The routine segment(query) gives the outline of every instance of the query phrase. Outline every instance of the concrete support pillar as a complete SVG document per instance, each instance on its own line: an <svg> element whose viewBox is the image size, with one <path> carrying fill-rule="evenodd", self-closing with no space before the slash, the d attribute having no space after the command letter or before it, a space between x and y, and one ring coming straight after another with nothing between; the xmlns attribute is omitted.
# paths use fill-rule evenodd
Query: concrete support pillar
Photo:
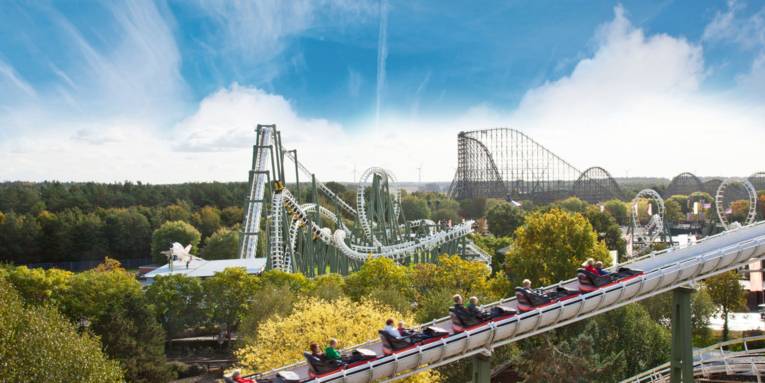
<svg viewBox="0 0 765 383"><path fill-rule="evenodd" d="M489 355L481 354L476 354L472 359L472 383L490 383L491 379L491 358Z"/></svg>
<svg viewBox="0 0 765 383"><path fill-rule="evenodd" d="M693 383L693 356L692 343L691 320L691 306L690 308L691 294L696 290L689 288L682 287L673 290L673 296L671 325L672 335L671 364L671 383Z"/></svg>

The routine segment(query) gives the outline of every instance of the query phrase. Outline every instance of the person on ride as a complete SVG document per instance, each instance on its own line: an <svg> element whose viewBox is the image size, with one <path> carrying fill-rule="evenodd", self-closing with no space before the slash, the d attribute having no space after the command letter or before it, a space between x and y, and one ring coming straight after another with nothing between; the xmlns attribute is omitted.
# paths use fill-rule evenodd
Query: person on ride
<svg viewBox="0 0 765 383"><path fill-rule="evenodd" d="M587 271L596 275L600 275L595 267L595 262L593 258L588 258L582 265L583 268Z"/></svg>
<svg viewBox="0 0 765 383"><path fill-rule="evenodd" d="M478 297L474 296L473 296L469 298L469 302L466 307L468 312L469 313L479 319L483 319L484 317L484 313L480 310Z"/></svg>
<svg viewBox="0 0 765 383"><path fill-rule="evenodd" d="M528 279L524 279L522 282L522 286L523 288L528 290L532 290L532 285L530 280Z"/></svg>
<svg viewBox="0 0 765 383"><path fill-rule="evenodd" d="M323 361L324 357L324 356L321 352L318 344L316 343L311 343L309 347L310 347L310 352L311 352L309 357L311 358L313 362L318 362L316 363Z"/></svg>
<svg viewBox="0 0 765 383"><path fill-rule="evenodd" d="M395 323L394 319L390 318L386 320L386 326L385 326L383 331L385 332L392 337L396 339L400 339L405 338L399 332L397 328L394 327L394 323Z"/></svg>
<svg viewBox="0 0 765 383"><path fill-rule="evenodd" d="M595 264L595 268L597 272L597 275L604 276L610 274L609 272L604 269L604 265L602 261L597 261Z"/></svg>
<svg viewBox="0 0 765 383"><path fill-rule="evenodd" d="M252 379L241 377L241 373L237 370L232 374L232 378L234 382L241 383L255 383L257 382L253 379Z"/></svg>
<svg viewBox="0 0 765 383"><path fill-rule="evenodd" d="M342 357L340 353L337 349L337 339L330 339L329 344L325 349L324 354L326 360L331 361L341 361Z"/></svg>
<svg viewBox="0 0 765 383"><path fill-rule="evenodd" d="M405 323L403 321L399 321L398 324L397 330L402 337L410 336L411 335L411 331L405 327Z"/></svg>

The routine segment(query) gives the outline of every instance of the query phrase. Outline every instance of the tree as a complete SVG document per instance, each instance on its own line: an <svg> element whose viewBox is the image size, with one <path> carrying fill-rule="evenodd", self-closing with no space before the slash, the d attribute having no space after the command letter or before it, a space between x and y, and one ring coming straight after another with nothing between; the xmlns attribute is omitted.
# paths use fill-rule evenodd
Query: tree
<svg viewBox="0 0 765 383"><path fill-rule="evenodd" d="M236 206L230 206L225 208L221 212L221 223L226 226L231 227L235 225L243 223L243 208Z"/></svg>
<svg viewBox="0 0 765 383"><path fill-rule="evenodd" d="M456 209L448 208L441 208L432 213L431 217L433 221L438 222L446 222L451 221L452 224L456 224L462 221L458 214Z"/></svg>
<svg viewBox="0 0 765 383"><path fill-rule="evenodd" d="M567 383L611 381L621 373L619 355L606 354L601 352L600 344L596 342L591 334L598 330L596 322L591 322L583 331L569 339L563 339L558 344L553 343L553 337L548 334L542 335L540 344L531 348L520 358L517 364L519 373L524 377L524 382L562 382Z"/></svg>
<svg viewBox="0 0 765 383"><path fill-rule="evenodd" d="M191 222L192 215L191 208L188 203L183 201L180 201L175 204L170 205L165 207L161 214L161 218L162 222L174 221L178 221Z"/></svg>
<svg viewBox="0 0 765 383"><path fill-rule="evenodd" d="M9 268L8 272L7 279L16 289L25 302L29 304L38 304L51 303L55 305L60 304L61 298L69 288L70 284L70 280L73 274L68 271L57 269L28 268L25 266L20 266L13 268Z"/></svg>
<svg viewBox="0 0 765 383"><path fill-rule="evenodd" d="M192 221L202 234L202 237L206 238L213 234L221 225L221 217L219 209L209 206L205 206L192 215Z"/></svg>
<svg viewBox="0 0 765 383"><path fill-rule="evenodd" d="M99 271L94 269L72 275L69 283L69 287L60 299L62 312L74 321L86 320L91 321L103 314L110 307L118 303L120 297L127 293L136 294L142 294L141 286L134 276L123 269L119 268L106 271Z"/></svg>
<svg viewBox="0 0 765 383"><path fill-rule="evenodd" d="M577 197L569 197L565 199L557 202L554 205L563 210L573 213L580 213L584 214L590 204L582 200Z"/></svg>
<svg viewBox="0 0 765 383"><path fill-rule="evenodd" d="M157 319L170 337L178 336L186 329L204 324L206 319L202 308L204 293L200 280L179 274L166 276L158 276L146 290L146 300L153 305Z"/></svg>
<svg viewBox="0 0 765 383"><path fill-rule="evenodd" d="M710 296L715 305L719 306L722 312L724 322L722 335L725 342L728 338L729 331L728 326L728 314L732 311L742 309L745 304L745 294L743 289L739 283L738 274L733 270L708 278L705 282Z"/></svg>
<svg viewBox="0 0 765 383"><path fill-rule="evenodd" d="M31 262L40 261L37 258L41 234L41 228L33 216L26 214L18 214L11 212L5 215L2 223L0 223L0 258L7 262Z"/></svg>
<svg viewBox="0 0 765 383"><path fill-rule="evenodd" d="M202 249L201 254L202 258L209 260L226 259L236 258L240 239L240 234L238 230L233 230L223 227L219 229L205 240L205 247Z"/></svg>
<svg viewBox="0 0 765 383"><path fill-rule="evenodd" d="M240 325L237 333L240 340L245 344L249 344L253 342L257 336L258 332L258 327L266 320L276 315L284 317L289 315L298 299L298 295L286 285L275 285L268 283L258 287L252 297L252 302L243 313Z"/></svg>
<svg viewBox="0 0 765 383"><path fill-rule="evenodd" d="M150 222L145 216L134 209L110 209L103 212L104 234L111 254L121 259L141 258L149 256L152 231Z"/></svg>
<svg viewBox="0 0 765 383"><path fill-rule="evenodd" d="M264 371L302 359L302 353L312 341L324 345L331 338L337 338L340 347L346 347L364 342L378 336L377 332L388 318L402 319L410 324L412 318L405 317L385 306L381 307L373 301L354 302L344 298L332 302L316 299L309 299L296 304L292 313L286 316L275 315L260 325L256 337L235 352L238 362L242 366L253 370ZM419 374L423 381L436 381L437 377L435 373Z"/></svg>
<svg viewBox="0 0 765 383"><path fill-rule="evenodd" d="M528 278L535 284L547 285L573 277L577 269L585 259L592 258L609 263L608 251L603 243L598 241L590 223L580 214L568 213L559 209L553 209L546 212L540 212L529 214L526 218L526 224L515 231L515 238L512 249L506 261L506 271L516 285L520 285L522 279Z"/></svg>
<svg viewBox="0 0 765 383"><path fill-rule="evenodd" d="M182 221L170 221L164 223L152 233L151 249L152 259L158 263L164 263L168 260L161 252L170 248L174 242L180 242L183 246L192 245L192 249L197 247L201 238L199 231L189 224Z"/></svg>
<svg viewBox="0 0 765 383"><path fill-rule="evenodd" d="M165 335L148 304L142 294L129 291L124 291L119 297L91 322L90 329L101 338L105 353L119 362L124 371L127 381L137 383L163 383L175 378L167 364L164 352Z"/></svg>
<svg viewBox="0 0 765 383"><path fill-rule="evenodd" d="M683 213L683 209L677 199L669 199L665 201L665 218L667 222L674 223L679 223L685 221L686 217Z"/></svg>
<svg viewBox="0 0 765 383"><path fill-rule="evenodd" d="M606 246L610 250L616 250L620 256L626 254L626 241L623 237L622 230L614 218L609 214L605 212L601 212L599 208L595 206L590 206L587 210L585 216L592 226L594 231L598 234L598 239L604 241Z"/></svg>
<svg viewBox="0 0 765 383"><path fill-rule="evenodd" d="M487 199L485 198L476 197L460 201L460 209L459 214L464 217L471 218L476 218L483 217L486 211Z"/></svg>
<svg viewBox="0 0 765 383"><path fill-rule="evenodd" d="M430 218L431 213L426 201L416 196L412 195L409 195L402 198L401 202L401 206L405 216L408 220L412 220L425 219Z"/></svg>
<svg viewBox="0 0 765 383"><path fill-rule="evenodd" d="M610 214L617 222L620 226L625 226L629 224L629 216L627 204L620 200L615 199L604 202L604 210Z"/></svg>
<svg viewBox="0 0 765 383"><path fill-rule="evenodd" d="M345 279L339 274L330 273L321 275L313 279L313 285L310 294L326 301L332 301L345 296L344 292L345 284Z"/></svg>
<svg viewBox="0 0 765 383"><path fill-rule="evenodd" d="M120 382L124 380L118 363L107 358L102 352L99 340L87 333L80 335L72 324L52 306L44 305L25 305L10 283L0 278L0 340L1 380L9 382L47 382L56 383L83 382L87 383Z"/></svg>
<svg viewBox="0 0 765 383"><path fill-rule="evenodd" d="M212 322L217 325L229 335L238 325L241 318L250 304L251 299L258 287L257 277L248 275L244 268L228 268L204 280L203 285L205 295L204 305Z"/></svg>
<svg viewBox="0 0 765 383"><path fill-rule="evenodd" d="M730 207L731 213L730 218L730 222L738 222L744 224L748 216L749 210L749 200L736 200L731 203Z"/></svg>
<svg viewBox="0 0 765 383"><path fill-rule="evenodd" d="M506 284L506 280L502 272L494 278L490 278L490 270L483 263L465 260L457 256L442 255L438 257L438 264L426 263L416 264L411 267L409 278L419 297L427 295L434 290L450 290L454 293L459 292L467 296L475 295L487 301L491 301L501 298L510 290L510 286Z"/></svg>
<svg viewBox="0 0 765 383"><path fill-rule="evenodd" d="M515 231L519 227L523 224L525 216L524 211L520 208L513 205L507 202L502 202L494 205L487 213L487 219L490 232L499 237L511 236Z"/></svg>
<svg viewBox="0 0 765 383"><path fill-rule="evenodd" d="M363 297L370 295L371 291L382 290L389 288L396 289L400 294L408 298L413 297L413 292L410 287L407 269L398 265L392 260L388 258L381 257L369 260L363 264L359 271L353 273L346 278L345 291L348 296L357 301Z"/></svg>

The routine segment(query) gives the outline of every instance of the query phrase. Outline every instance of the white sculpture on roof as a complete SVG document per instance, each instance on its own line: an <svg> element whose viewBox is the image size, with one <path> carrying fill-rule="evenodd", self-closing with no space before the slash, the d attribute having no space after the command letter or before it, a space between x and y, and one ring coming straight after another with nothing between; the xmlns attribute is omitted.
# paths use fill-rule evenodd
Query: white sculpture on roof
<svg viewBox="0 0 765 383"><path fill-rule="evenodd" d="M173 271L174 263L177 259L178 260L185 263L187 270L191 261L194 257L190 253L192 246L191 244L184 247L183 245L175 241L171 246L169 250L164 251L160 252L167 257L168 261L168 265L171 272Z"/></svg>

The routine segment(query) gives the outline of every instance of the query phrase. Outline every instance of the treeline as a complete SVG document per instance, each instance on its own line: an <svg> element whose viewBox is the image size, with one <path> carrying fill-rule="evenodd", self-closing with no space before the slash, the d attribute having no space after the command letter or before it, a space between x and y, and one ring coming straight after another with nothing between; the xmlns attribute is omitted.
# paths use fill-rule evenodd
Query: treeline
<svg viewBox="0 0 765 383"><path fill-rule="evenodd" d="M197 250L207 244L222 229L234 228L242 221L243 209L238 206L229 206L221 209L214 206L205 206L197 208L184 200L164 206L132 206L127 208L99 207L89 210L74 207L56 211L42 210L35 212L0 211L0 261L21 264L52 262L101 260L108 256L121 260L149 258L153 233L167 222L180 221L190 224L200 237L194 245Z"/></svg>
<svg viewBox="0 0 765 383"><path fill-rule="evenodd" d="M247 184L243 182L219 183L190 183L167 185L155 185L129 182L108 184L91 182L85 183L65 183L52 181L39 183L19 182L0 183L0 211L35 214L44 210L55 212L77 208L88 213L99 208L125 208L133 206L166 206L181 201L188 203L192 209L197 209L207 205L221 209L231 206L242 206L246 194Z"/></svg>

